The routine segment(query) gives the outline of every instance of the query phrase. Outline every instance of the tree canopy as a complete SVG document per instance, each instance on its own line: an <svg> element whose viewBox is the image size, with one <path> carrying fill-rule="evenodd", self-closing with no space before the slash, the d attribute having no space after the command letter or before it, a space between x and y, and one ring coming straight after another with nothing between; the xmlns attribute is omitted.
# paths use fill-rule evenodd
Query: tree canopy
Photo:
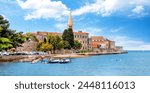
<svg viewBox="0 0 150 93"><path fill-rule="evenodd" d="M38 42L37 46L37 50L40 51L51 51L55 52L55 50L59 50L64 48L64 43L60 36L56 35L54 35L48 34L44 39L43 41Z"/></svg>
<svg viewBox="0 0 150 93"><path fill-rule="evenodd" d="M0 16L0 52L2 50L6 50L11 48L15 48L21 44L25 42L26 38L26 37L22 35L22 32L16 32L16 30L9 29L9 25L10 25L8 20L6 20L1 14Z"/></svg>
<svg viewBox="0 0 150 93"><path fill-rule="evenodd" d="M5 49L12 48L13 47L10 40L7 38L1 37L0 40L0 50Z"/></svg>
<svg viewBox="0 0 150 93"><path fill-rule="evenodd" d="M72 49L74 46L74 36L72 28L67 28L69 29L65 29L63 33L62 38L63 40L68 42L70 45ZM67 48L70 49L70 47Z"/></svg>
<svg viewBox="0 0 150 93"><path fill-rule="evenodd" d="M80 49L82 48L82 44L77 40L75 40L74 43L74 49L77 49L75 50Z"/></svg>

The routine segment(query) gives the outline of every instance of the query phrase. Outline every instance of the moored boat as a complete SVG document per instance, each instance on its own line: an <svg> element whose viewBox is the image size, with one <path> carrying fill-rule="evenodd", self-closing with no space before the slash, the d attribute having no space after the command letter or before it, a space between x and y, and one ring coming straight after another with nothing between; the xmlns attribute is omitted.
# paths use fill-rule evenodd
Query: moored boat
<svg viewBox="0 0 150 93"><path fill-rule="evenodd" d="M55 60L51 59L50 58L49 63L59 63L61 61L58 59L53 59Z"/></svg>
<svg viewBox="0 0 150 93"><path fill-rule="evenodd" d="M72 61L69 59L51 59L50 58L49 63L68 63Z"/></svg>
<svg viewBox="0 0 150 93"><path fill-rule="evenodd" d="M72 61L69 59L61 59L59 63L68 63Z"/></svg>

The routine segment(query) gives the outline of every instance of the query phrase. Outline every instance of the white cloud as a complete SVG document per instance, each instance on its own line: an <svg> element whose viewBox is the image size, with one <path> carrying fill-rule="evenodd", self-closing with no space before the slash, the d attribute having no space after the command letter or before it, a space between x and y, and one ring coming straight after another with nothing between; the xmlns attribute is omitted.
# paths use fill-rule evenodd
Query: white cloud
<svg viewBox="0 0 150 93"><path fill-rule="evenodd" d="M87 4L81 7L80 8L73 11L73 15L77 15L76 16L88 13L94 13L98 14L102 16L108 16L112 14L112 13L119 12L126 12L126 11L130 13L131 12L135 12L139 14L139 13L143 12L144 8L144 6L148 6L150 5L150 1L148 0L123 0L125 1L119 0L96 0L95 3L89 4ZM137 7L135 8L132 7Z"/></svg>
<svg viewBox="0 0 150 93"><path fill-rule="evenodd" d="M131 11L134 13L139 14L143 12L144 11L144 7L140 5L138 6L137 6Z"/></svg>
<svg viewBox="0 0 150 93"><path fill-rule="evenodd" d="M138 18L148 15L147 11L146 13L145 10L144 6L140 5L139 5L137 6L133 9L132 10L132 14L130 14L127 16Z"/></svg>
<svg viewBox="0 0 150 93"><path fill-rule="evenodd" d="M139 40L138 40L124 36L112 36L108 37L112 40L114 40L116 43L116 45L123 46L125 50L150 50L150 43L146 43L146 42Z"/></svg>
<svg viewBox="0 0 150 93"><path fill-rule="evenodd" d="M74 15L81 15L87 13L95 13L99 14L103 16L108 16L113 12L120 10L122 7L127 7L125 5L129 2L121 2L121 0L104 0L106 1L102 0L96 0L96 2L95 3L86 5L78 9L77 9L74 11L73 12Z"/></svg>
<svg viewBox="0 0 150 93"><path fill-rule="evenodd" d="M29 12L25 17L26 20L34 19L47 18L53 18L58 19L67 14L68 14L68 10L70 10L65 6L67 5L65 5L60 1L43 0L28 0L24 2L21 0L17 0L18 3L22 9L30 10L27 12Z"/></svg>
<svg viewBox="0 0 150 93"><path fill-rule="evenodd" d="M94 0L95 2L90 4L85 2L85 5L72 11L72 13L74 16L78 16L89 13L94 13L103 16L110 16L111 14L123 12L126 13L127 11L127 15L130 16L134 16L139 15L139 14L143 16L147 15L147 13L144 13L145 7L145 6L149 7L150 3L150 0L123 0L125 1L119 0ZM69 8L64 4L60 1L59 0L55 1L49 0L26 0L25 2L21 0L16 0L21 7L22 9L29 10L26 12L28 12L26 16L25 17L26 20L34 19L45 18L54 18L56 19L61 18L66 15L68 15L69 12L68 12L70 8ZM131 14L132 13L134 14Z"/></svg>

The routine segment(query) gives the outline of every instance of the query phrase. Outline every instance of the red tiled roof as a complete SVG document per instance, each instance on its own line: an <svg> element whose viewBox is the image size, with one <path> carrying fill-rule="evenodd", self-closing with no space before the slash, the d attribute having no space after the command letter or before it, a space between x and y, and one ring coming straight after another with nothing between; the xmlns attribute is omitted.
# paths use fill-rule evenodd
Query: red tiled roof
<svg viewBox="0 0 150 93"><path fill-rule="evenodd" d="M98 45L105 44L107 42L92 42L91 46L92 44L92 48L97 48Z"/></svg>
<svg viewBox="0 0 150 93"><path fill-rule="evenodd" d="M102 36L91 36L91 40L104 40L106 39Z"/></svg>

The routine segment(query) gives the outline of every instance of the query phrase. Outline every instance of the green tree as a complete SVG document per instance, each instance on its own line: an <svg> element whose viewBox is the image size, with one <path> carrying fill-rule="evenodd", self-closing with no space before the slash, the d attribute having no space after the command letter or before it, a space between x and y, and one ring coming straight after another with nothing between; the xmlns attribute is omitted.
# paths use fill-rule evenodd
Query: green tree
<svg viewBox="0 0 150 93"><path fill-rule="evenodd" d="M53 49L55 53L55 50L59 50L59 49L63 48L63 44L61 43L62 39L57 35L53 35L49 34L48 36L47 34L47 42L53 45Z"/></svg>
<svg viewBox="0 0 150 93"><path fill-rule="evenodd" d="M39 51L44 51L44 52L48 51L52 51L53 49L53 45L47 42L45 43L46 42L41 42L41 41L37 43L37 45L36 49Z"/></svg>
<svg viewBox="0 0 150 93"><path fill-rule="evenodd" d="M69 29L65 29L63 33L62 37L64 41L68 41L68 42L70 45L72 49L74 45L74 36L72 28L67 28Z"/></svg>
<svg viewBox="0 0 150 93"><path fill-rule="evenodd" d="M40 47L41 51L47 52L45 51L52 51L53 49L53 48L52 44L46 43L42 43L41 48Z"/></svg>
<svg viewBox="0 0 150 93"><path fill-rule="evenodd" d="M22 35L22 32L15 33L17 32L15 30L14 32L11 36L11 42L14 42L12 44L15 49L16 47L21 46L19 45L23 43L28 39L26 37Z"/></svg>
<svg viewBox="0 0 150 93"><path fill-rule="evenodd" d="M58 44L57 47L58 50L60 50L64 48L64 41L61 40Z"/></svg>
<svg viewBox="0 0 150 93"><path fill-rule="evenodd" d="M41 42L37 42L36 49L38 51L42 51L41 47L44 42L40 41Z"/></svg>
<svg viewBox="0 0 150 93"><path fill-rule="evenodd" d="M3 29L0 25L0 33Z"/></svg>
<svg viewBox="0 0 150 93"><path fill-rule="evenodd" d="M12 47L15 48L21 44L25 42L26 38L23 36L21 32L17 33L15 32L17 31L9 29L9 25L10 25L8 20L4 19L4 17L0 15L0 40L1 38L0 45L0 50L6 50L12 48Z"/></svg>
<svg viewBox="0 0 150 93"><path fill-rule="evenodd" d="M64 43L61 38L60 36L56 35L48 34L44 40L37 43L37 50L40 51L53 51L54 54L56 50L62 50L60 49L64 48Z"/></svg>
<svg viewBox="0 0 150 93"><path fill-rule="evenodd" d="M4 50L2 49L6 50L13 47L10 40L7 38L1 37L0 40L0 50Z"/></svg>
<svg viewBox="0 0 150 93"><path fill-rule="evenodd" d="M74 43L74 49L77 49L75 50L80 49L82 48L82 44L77 40L75 40Z"/></svg>
<svg viewBox="0 0 150 93"><path fill-rule="evenodd" d="M71 49L71 47L68 41L63 41L64 45L64 49Z"/></svg>
<svg viewBox="0 0 150 93"><path fill-rule="evenodd" d="M64 41L67 41L67 37L69 37L68 30L66 28L63 33L62 38Z"/></svg>
<svg viewBox="0 0 150 93"><path fill-rule="evenodd" d="M0 37L8 37L11 33L12 32L8 29L9 27L9 22L5 19L4 18L4 17L0 15Z"/></svg>
<svg viewBox="0 0 150 93"><path fill-rule="evenodd" d="M69 28L68 30L69 36L69 40L68 41L72 48L74 45L74 36L72 28Z"/></svg>

